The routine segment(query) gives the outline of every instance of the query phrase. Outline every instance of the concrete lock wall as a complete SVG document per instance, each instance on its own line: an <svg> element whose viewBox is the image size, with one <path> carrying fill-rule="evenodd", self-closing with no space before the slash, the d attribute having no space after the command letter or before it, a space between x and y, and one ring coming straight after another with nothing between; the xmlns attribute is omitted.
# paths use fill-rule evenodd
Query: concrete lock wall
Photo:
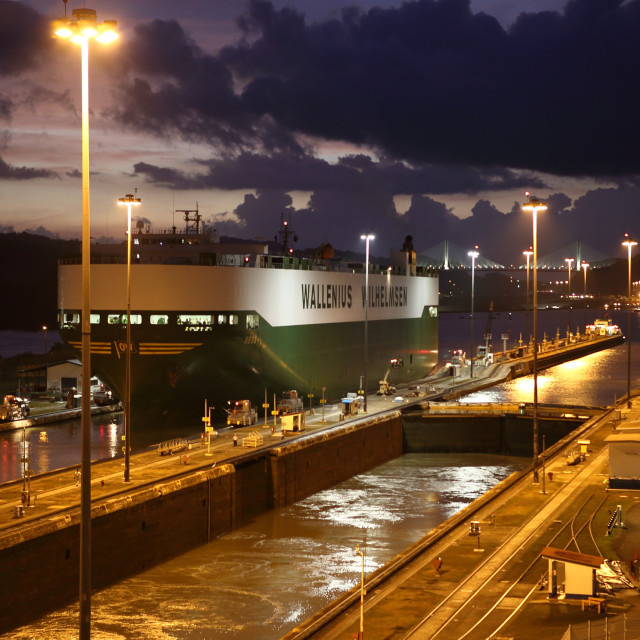
<svg viewBox="0 0 640 640"><path fill-rule="evenodd" d="M181 477L94 504L92 511L92 588L98 590L176 556L230 531L270 508L286 506L403 454L414 452L476 451L531 455L531 418L517 416L404 418L398 411L385 416L345 425L326 433L308 435L273 449L244 452L231 464L195 469ZM0 583L0 634L77 600L79 579L79 508L68 515L50 518L34 524L26 523L17 530L0 535L0 565L4 571ZM547 447L575 428L580 422L539 419L539 434L546 434Z"/></svg>
<svg viewBox="0 0 640 640"><path fill-rule="evenodd" d="M506 455L523 456L532 455L532 421L530 417L513 415L478 417L472 417L461 415L450 416L434 415L420 417L405 417L403 435L405 453L494 453ZM538 418L538 431L540 448L544 434L547 448L564 437L584 421L577 420Z"/></svg>
<svg viewBox="0 0 640 640"><path fill-rule="evenodd" d="M256 451L242 455L233 463L194 471L185 477L94 504L92 511L92 588L98 590L185 552L227 532L272 507L287 505L372 468L402 454L402 416L397 412L392 415L292 442L273 451ZM78 599L79 578L79 528L80 514L77 508L71 515L49 519L34 525L24 524L17 533L0 535L0 565L4 571L0 583L0 634L15 628Z"/></svg>
<svg viewBox="0 0 640 640"><path fill-rule="evenodd" d="M231 464L195 469L185 476L94 504L92 511L92 588L98 590L167 560L232 530L270 508L286 506L408 452L425 451L483 451L530 455L530 419L515 416L479 418L438 416L428 419L404 419L398 411L385 416L345 425L326 433L305 436L273 449L243 453ZM0 565L3 569L3 578L0 582L0 634L77 600L79 579L79 508L68 515L50 518L31 525L27 522L16 531L0 535ZM547 433L547 446L577 426L566 421L540 420L540 433Z"/></svg>
<svg viewBox="0 0 640 640"><path fill-rule="evenodd" d="M393 415L382 418L375 418L364 424L345 426L342 430L325 433L272 451L270 460L272 496L271 507L286 506L324 489L328 488L401 455L403 451L402 430L403 432L402 415L396 411Z"/></svg>
<svg viewBox="0 0 640 640"><path fill-rule="evenodd" d="M149 568L231 530L234 526L235 469L231 464L216 468L134 493L129 496L106 501L92 507L92 589L99 589ZM25 525L19 533L0 536L0 564L4 577L0 582L0 633L27 623L49 611L57 609L77 599L79 580L79 514L77 510L71 515L49 519L33 526Z"/></svg>

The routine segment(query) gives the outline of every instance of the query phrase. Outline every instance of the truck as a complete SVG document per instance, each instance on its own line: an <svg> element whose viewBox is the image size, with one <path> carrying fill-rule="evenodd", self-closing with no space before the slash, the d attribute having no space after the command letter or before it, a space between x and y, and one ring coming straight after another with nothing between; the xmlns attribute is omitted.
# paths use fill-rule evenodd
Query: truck
<svg viewBox="0 0 640 640"><path fill-rule="evenodd" d="M282 392L281 398L278 402L277 409L280 415L303 411L303 400L299 396L297 390L288 390Z"/></svg>
<svg viewBox="0 0 640 640"><path fill-rule="evenodd" d="M249 426L255 424L257 420L257 414L256 409L251 406L251 401L246 399L233 402L229 401L230 408L225 410L227 413L227 425L232 426Z"/></svg>
<svg viewBox="0 0 640 640"><path fill-rule="evenodd" d="M388 396L396 393L396 387L388 382L388 377L391 370L392 369L388 368L383 379L379 381L379 388L376 394L381 396L384 395Z"/></svg>
<svg viewBox="0 0 640 640"><path fill-rule="evenodd" d="M388 377L392 369L398 368L404 365L402 359L395 358L390 361L389 367L387 370L383 379L379 381L379 388L376 395L384 395L388 396L396 393L396 387L388 382Z"/></svg>
<svg viewBox="0 0 640 640"><path fill-rule="evenodd" d="M95 376L91 378L90 389L93 403L99 406L114 404L116 404L120 401L114 395L110 389Z"/></svg>
<svg viewBox="0 0 640 640"><path fill-rule="evenodd" d="M25 418L30 414L29 400L12 395L6 395L3 400L3 404L0 407L0 422L6 422Z"/></svg>

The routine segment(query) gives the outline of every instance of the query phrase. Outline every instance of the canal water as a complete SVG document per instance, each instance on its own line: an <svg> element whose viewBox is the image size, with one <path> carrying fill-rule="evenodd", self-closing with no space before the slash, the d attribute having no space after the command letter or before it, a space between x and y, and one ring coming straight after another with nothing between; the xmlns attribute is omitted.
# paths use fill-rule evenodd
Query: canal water
<svg viewBox="0 0 640 640"><path fill-rule="evenodd" d="M627 344L561 365L539 373L538 382L539 402L598 406L610 404L627 392ZM0 483L22 478L22 453L23 441L34 473L39 474L50 470L80 464L81 420L76 420L57 425L0 433ZM95 416L92 420L92 459L106 459L121 455L123 428L122 413ZM471 352L470 314L441 314L439 337L439 360L444 363L449 352L457 348ZM531 402L533 395L533 379L529 376L466 396L461 402ZM526 336L527 319L525 312L509 313L493 313L491 328L493 349L500 352L504 346L500 336L508 336L507 347L514 348L521 336ZM568 312L563 310L542 310L537 314L540 340L546 335L551 340L559 331L563 336L568 322ZM167 436L157 431L154 426L137 424L132 431L132 450L138 451L164 440ZM31 341L34 353L41 348L42 335L34 334L29 340L12 332L0 332L0 353L26 347ZM632 348L637 349L638 357L634 356L631 365L631 388L640 387L640 313L632 313ZM489 320L487 312L474 314L474 347L484 342L483 336ZM202 430L201 422L177 427L170 437L192 436ZM623 312L612 313L614 319L626 332L627 314ZM572 324L583 317L581 309L572 312Z"/></svg>
<svg viewBox="0 0 640 640"><path fill-rule="evenodd" d="M370 574L512 472L529 463L523 459L489 455L407 455L288 507L265 513L246 526L95 595L92 599L92 637L96 639L182 639L197 640L228 639L245 640L275 640L360 581L361 558L355 554L355 546L366 541L365 572ZM14 639L51 638L62 640L77 638L78 620L77 606L69 606L7 636Z"/></svg>
<svg viewBox="0 0 640 640"><path fill-rule="evenodd" d="M245 527L95 595L92 600L93 638L162 639L277 639L327 603L360 582L361 557L355 555L355 547L366 539L366 573L371 573L512 472L528 464L528 460L490 455L421 454L404 456L289 507L262 514ZM623 345L541 373L539 379L539 402L597 405L610 404L627 390L627 346ZM64 639L78 637L78 606L69 606L5 637L18 639L52 637ZM460 348L470 352L470 324L468 314L442 314L439 353L444 360L449 349ZM532 381L526 377L464 398L466 402L532 401ZM494 349L500 350L500 334L511 333L509 346L524 327L524 314L493 314ZM106 439L94 448L94 457L113 455L119 445L118 427L94 425L94 429ZM552 338L560 325L566 328L566 312L540 312L539 328ZM64 427L58 447L69 447L71 457L79 450L79 426ZM488 314L475 314L476 344L481 341ZM632 359L632 387L640 386L640 358ZM632 340L640 340L640 316L633 314ZM626 313L615 319L626 330Z"/></svg>
<svg viewBox="0 0 640 640"><path fill-rule="evenodd" d="M612 404L627 392L628 347L626 343L614 348L587 356L540 372L538 376L538 399L540 403L549 403L600 406ZM444 358L450 349L462 349L469 353L471 349L470 323L469 314L443 314L440 319L439 356ZM533 376L527 376L461 398L461 402L531 402L533 398ZM517 346L520 335L525 342L526 330L526 317L524 312L514 313L494 313L492 321L492 346L497 351L502 351L503 345L500 335L509 335L507 347ZM538 314L538 329L539 339L553 339L559 331L561 336L565 336L569 313L565 310L541 310ZM630 330L632 353L630 381L632 389L640 387L640 313L632 313ZM484 344L483 334L488 322L488 313L474 315L474 344ZM611 319L627 334L627 312L611 312ZM572 325L575 331L576 319L582 323L583 311L574 309L572 313ZM588 316L588 322L593 322L595 315Z"/></svg>

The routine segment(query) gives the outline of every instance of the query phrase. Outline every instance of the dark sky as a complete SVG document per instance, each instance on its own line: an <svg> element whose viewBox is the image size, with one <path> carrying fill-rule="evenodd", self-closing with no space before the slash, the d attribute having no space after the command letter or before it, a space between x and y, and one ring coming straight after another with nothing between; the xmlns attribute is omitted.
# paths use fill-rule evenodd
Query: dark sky
<svg viewBox="0 0 640 640"><path fill-rule="evenodd" d="M101 98L94 112L106 129L153 142L154 152L129 153L117 170L147 193L162 192L182 209L179 194L235 193L235 205L221 209L213 205L207 215L226 220L224 230L249 237L273 237L282 214L291 216L302 246L314 246L325 240L340 248L359 249L359 233L371 229L379 237L376 248L382 256L410 233L419 251L448 239L462 246L479 244L481 253L501 263L515 261L531 242L530 218L519 210L525 189L548 201L550 209L539 229L542 255L579 239L608 254L624 256L620 243L625 232L638 237L640 138L637 114L640 68L640 0L572 0L556 11L528 10L507 25L465 0L419 0L380 8L344 6L329 16L309 18L302 11L263 0L248 0L234 16L227 2L217 24L211 2L185 3L192 11L182 17L138 15L112 53L96 52L94 59L101 71ZM44 191L52 182L79 185L76 170L62 172L54 157L44 162L35 149L32 159L12 146L20 134L16 123L28 108L41 117L49 106L73 112L74 91L44 79L52 59L60 58L67 46L49 37L49 18L26 3L0 1L0 76L9 81L8 90L0 83L0 116L4 126L0 147L0 184L32 183ZM161 162L160 146L181 147L182 162ZM197 7L217 42L215 47L194 24ZM16 226L6 208L0 221ZM303 201L290 197L294 192L306 194ZM459 210L461 200L470 203L466 212Z"/></svg>

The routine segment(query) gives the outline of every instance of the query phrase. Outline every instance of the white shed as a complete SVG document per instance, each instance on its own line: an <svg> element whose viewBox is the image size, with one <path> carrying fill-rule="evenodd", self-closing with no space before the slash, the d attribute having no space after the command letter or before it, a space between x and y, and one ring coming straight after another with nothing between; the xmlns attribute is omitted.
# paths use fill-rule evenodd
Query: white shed
<svg viewBox="0 0 640 640"><path fill-rule="evenodd" d="M47 366L47 390L53 391L57 394L65 394L69 389L74 388L80 392L82 384L82 366L80 360L69 360L62 362Z"/></svg>
<svg viewBox="0 0 640 640"><path fill-rule="evenodd" d="M619 425L605 440L609 446L609 488L640 489L640 422L634 421L623 426Z"/></svg>
<svg viewBox="0 0 640 640"><path fill-rule="evenodd" d="M71 389L81 389L82 368L80 360L67 360L57 363L26 367L18 370L18 381L20 394L32 397L36 394L54 395L59 397L65 394Z"/></svg>
<svg viewBox="0 0 640 640"><path fill-rule="evenodd" d="M562 594L566 598L586 599L590 597L595 597L597 588L596 573L605 560L600 557L552 547L545 547L541 552L542 559L548 559L548 597L555 598Z"/></svg>
<svg viewBox="0 0 640 640"><path fill-rule="evenodd" d="M281 415L282 432L297 432L305 430L305 414L303 410L302 412L297 412Z"/></svg>

